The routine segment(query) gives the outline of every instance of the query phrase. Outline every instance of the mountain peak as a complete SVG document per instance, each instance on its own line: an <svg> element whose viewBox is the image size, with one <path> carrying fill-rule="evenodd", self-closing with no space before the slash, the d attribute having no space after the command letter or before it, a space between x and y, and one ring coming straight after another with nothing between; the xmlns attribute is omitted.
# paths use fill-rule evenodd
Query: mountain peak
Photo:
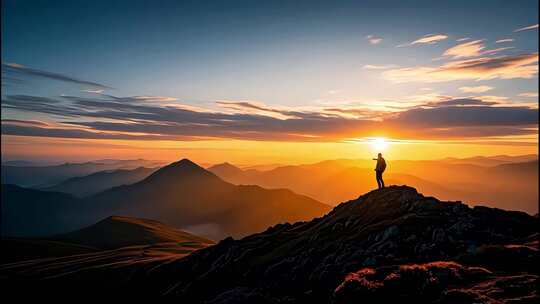
<svg viewBox="0 0 540 304"><path fill-rule="evenodd" d="M243 170L227 162L222 163L218 164L212 166L208 168L208 172L209 171L224 179L229 181L230 178L234 178L234 177L242 175L244 172Z"/></svg>
<svg viewBox="0 0 540 304"><path fill-rule="evenodd" d="M388 209L399 208L399 205L413 200L424 199L424 196L418 192L415 188L405 185L393 185L380 189L376 189L362 195L355 200L345 202L337 206L334 211L344 208L355 208L361 205L374 205L371 207L378 209Z"/></svg>
<svg viewBox="0 0 540 304"><path fill-rule="evenodd" d="M186 158L184 158L176 162L170 164L169 166L175 166L192 167L196 167L201 168L201 167L197 165L197 164L190 160Z"/></svg>
<svg viewBox="0 0 540 304"><path fill-rule="evenodd" d="M152 174L143 181L148 182L168 182L181 179L197 177L204 178L211 180L220 180L217 176L210 172L188 159L184 158L179 161L172 163L161 168Z"/></svg>
<svg viewBox="0 0 540 304"><path fill-rule="evenodd" d="M213 170L226 171L230 172L233 171L242 171L240 168L228 162L224 162L224 163L217 164L212 166L208 168L208 170L213 172Z"/></svg>
<svg viewBox="0 0 540 304"><path fill-rule="evenodd" d="M436 198L429 196L425 196L412 187L404 185L393 185L381 189L373 190L360 196L357 199L342 203L334 208L326 217L329 222L337 222L354 217L364 217L369 215L369 218L374 221L387 221L391 219L404 218L412 216L431 214L435 216L440 212L447 212L453 216L472 209L468 206L460 201L449 201L441 202Z"/></svg>
<svg viewBox="0 0 540 304"><path fill-rule="evenodd" d="M196 171L202 172L206 171L206 170L187 158L185 158L178 161L169 164L163 167L157 171L157 172L165 170L174 170L190 172L198 172Z"/></svg>

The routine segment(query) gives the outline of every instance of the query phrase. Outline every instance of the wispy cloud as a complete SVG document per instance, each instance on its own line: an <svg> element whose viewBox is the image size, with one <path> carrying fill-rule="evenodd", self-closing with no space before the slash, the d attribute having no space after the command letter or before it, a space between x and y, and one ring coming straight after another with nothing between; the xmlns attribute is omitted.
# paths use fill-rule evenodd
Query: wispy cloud
<svg viewBox="0 0 540 304"><path fill-rule="evenodd" d="M99 95L108 100L121 102L132 103L156 102L158 103L163 102L170 102L177 101L177 98L173 97L155 96L147 96L149 95L141 96L136 96L118 97L113 95L101 93L102 92L91 92L98 95Z"/></svg>
<svg viewBox="0 0 540 304"><path fill-rule="evenodd" d="M378 37L374 35L369 35L367 36L366 37L366 38L370 44L378 44L384 40L380 37Z"/></svg>
<svg viewBox="0 0 540 304"><path fill-rule="evenodd" d="M443 57L451 57L454 59L468 58L489 55L493 55L506 50L514 48L515 47L505 47L493 49L486 50L483 40L475 40L465 43L459 44L446 50L443 54Z"/></svg>
<svg viewBox="0 0 540 304"><path fill-rule="evenodd" d="M520 125L525 125L534 126L538 124L538 118L532 115L538 115L538 110L524 107L498 107L487 105L470 105L476 101L465 101L461 100L461 105L447 105L430 108L423 108L413 109L402 113L391 122L400 125L409 125L410 129L405 132L415 130L425 137L447 138L460 137L483 137L525 134L533 134L537 132L534 128L518 127Z"/></svg>
<svg viewBox="0 0 540 304"><path fill-rule="evenodd" d="M459 44L446 50L443 54L443 56L450 56L454 58L462 58L479 56L482 54L481 52L485 47L482 40L475 40L465 43Z"/></svg>
<svg viewBox="0 0 540 304"><path fill-rule="evenodd" d="M482 52L482 55L493 55L501 52L506 50L513 49L515 48L513 47L503 47L499 48L486 50Z"/></svg>
<svg viewBox="0 0 540 304"><path fill-rule="evenodd" d="M402 109L397 112L376 111L368 107L323 107L311 110L300 110L293 108L270 106L259 102L241 101L220 101L219 105L234 109L234 112L203 111L131 102L105 100L101 98L84 98L67 95L56 102L35 102L44 98L37 96L7 96L2 99L2 107L20 111L26 111L65 118L53 124L36 121L2 120L2 134L24 136L101 139L189 140L196 140L216 138L232 139L296 141L334 141L373 135L385 130L397 138L456 138L532 134L536 132L534 128L538 123L538 109L523 106L509 107L493 101L465 98L458 99L444 98L434 101L427 101L408 109ZM275 114L282 115L279 119Z"/></svg>
<svg viewBox="0 0 540 304"><path fill-rule="evenodd" d="M435 67L419 66L388 70L383 72L382 76L387 79L396 83L413 82L442 82L458 80L478 80L497 79L533 78L538 72L538 57L538 53L531 53L511 56L485 57L471 59L454 61Z"/></svg>
<svg viewBox="0 0 540 304"><path fill-rule="evenodd" d="M503 43L512 42L515 40L511 38L506 38L504 39L496 40L495 43Z"/></svg>
<svg viewBox="0 0 540 304"><path fill-rule="evenodd" d="M2 123L4 123L16 125L26 125L35 126L46 127L50 126L48 123L40 121L30 120L10 119L1 119Z"/></svg>
<svg viewBox="0 0 540 304"><path fill-rule="evenodd" d="M174 97L154 96L133 96L131 98L137 101L149 101L154 102L154 101L158 102L162 102L175 101L178 99Z"/></svg>
<svg viewBox="0 0 540 304"><path fill-rule="evenodd" d="M292 111L289 109L281 109L274 107L269 107L260 102L250 101L216 101L216 104L224 108L229 109L240 111L240 113L249 113L266 115L272 117L279 119L284 119L297 117L300 112Z"/></svg>
<svg viewBox="0 0 540 304"><path fill-rule="evenodd" d="M364 69L373 70L383 70L385 69L396 68L400 66L394 64L378 65L374 65L368 64L363 66Z"/></svg>
<svg viewBox="0 0 540 304"><path fill-rule="evenodd" d="M471 87L467 86L463 86L465 87L460 87L459 90L465 93L481 93L486 92L493 89L493 87L487 86L473 86Z"/></svg>
<svg viewBox="0 0 540 304"><path fill-rule="evenodd" d="M409 43L402 44L397 46L397 47L410 46L420 44L434 44L440 41L444 40L448 38L448 36L443 34L429 34Z"/></svg>
<svg viewBox="0 0 540 304"><path fill-rule="evenodd" d="M489 95L479 95L481 96L476 96L472 99L477 99L481 100L485 102L493 102L494 104L508 106L512 106L516 104L513 102L508 102L509 98L505 96Z"/></svg>
<svg viewBox="0 0 540 304"><path fill-rule="evenodd" d="M459 42L466 41L472 39L469 37L463 37L465 38L460 38L455 41Z"/></svg>
<svg viewBox="0 0 540 304"><path fill-rule="evenodd" d="M539 24L535 24L533 25L532 25L516 29L516 30L513 31L515 32L519 32L528 30L537 29L539 26Z"/></svg>
<svg viewBox="0 0 540 304"><path fill-rule="evenodd" d="M105 91L102 89L85 89L80 91L82 91L82 92L94 94L101 94Z"/></svg>
<svg viewBox="0 0 540 304"><path fill-rule="evenodd" d="M139 135L122 132L110 132L90 131L85 129L71 128L45 128L36 126L32 126L29 124L13 124L2 120L2 134L11 135L22 136L43 137L64 138L93 139L112 139L135 140L163 140L169 138L161 135Z"/></svg>
<svg viewBox="0 0 540 304"><path fill-rule="evenodd" d="M538 97L538 92L523 92L525 93L521 93L517 96L524 97L529 97L534 98Z"/></svg>
<svg viewBox="0 0 540 304"><path fill-rule="evenodd" d="M496 102L481 100L483 99L469 98L458 98L456 99L451 99L440 101L434 102L430 102L422 106L424 107L421 108L434 108L438 107L461 106L491 106L497 104Z"/></svg>
<svg viewBox="0 0 540 304"><path fill-rule="evenodd" d="M88 81L82 80L69 76L57 73L31 68L15 63L2 63L2 69L8 72L21 74L25 75L46 78L66 82L103 89L111 89L111 87L95 82Z"/></svg>

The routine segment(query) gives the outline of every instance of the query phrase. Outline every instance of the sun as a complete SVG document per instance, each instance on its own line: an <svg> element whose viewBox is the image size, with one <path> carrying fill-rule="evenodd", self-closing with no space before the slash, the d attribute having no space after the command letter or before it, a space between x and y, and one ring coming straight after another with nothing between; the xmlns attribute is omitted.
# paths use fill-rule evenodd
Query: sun
<svg viewBox="0 0 540 304"><path fill-rule="evenodd" d="M370 139L370 143L373 150L377 152L385 151L387 148L389 143L388 142L385 138L381 137L376 137L378 138L374 138Z"/></svg>

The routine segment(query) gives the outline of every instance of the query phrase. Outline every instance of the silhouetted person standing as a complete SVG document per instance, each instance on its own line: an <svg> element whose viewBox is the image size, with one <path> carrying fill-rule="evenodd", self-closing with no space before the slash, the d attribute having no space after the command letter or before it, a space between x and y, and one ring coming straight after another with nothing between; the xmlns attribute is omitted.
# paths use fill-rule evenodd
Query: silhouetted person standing
<svg viewBox="0 0 540 304"><path fill-rule="evenodd" d="M375 168L377 184L378 184L378 189L384 188L385 187L382 175L386 168L386 163L384 158L383 158L381 153L378 153L378 158L372 160L377 160L377 163Z"/></svg>

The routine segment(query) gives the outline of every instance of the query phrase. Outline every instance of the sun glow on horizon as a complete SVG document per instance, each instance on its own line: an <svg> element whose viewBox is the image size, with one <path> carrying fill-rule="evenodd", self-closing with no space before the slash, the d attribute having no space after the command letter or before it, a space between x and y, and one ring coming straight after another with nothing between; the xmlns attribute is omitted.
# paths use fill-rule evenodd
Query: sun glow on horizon
<svg viewBox="0 0 540 304"><path fill-rule="evenodd" d="M369 141L372 148L375 152L381 152L387 150L389 143L387 139L383 137L378 137L374 138L370 138Z"/></svg>

